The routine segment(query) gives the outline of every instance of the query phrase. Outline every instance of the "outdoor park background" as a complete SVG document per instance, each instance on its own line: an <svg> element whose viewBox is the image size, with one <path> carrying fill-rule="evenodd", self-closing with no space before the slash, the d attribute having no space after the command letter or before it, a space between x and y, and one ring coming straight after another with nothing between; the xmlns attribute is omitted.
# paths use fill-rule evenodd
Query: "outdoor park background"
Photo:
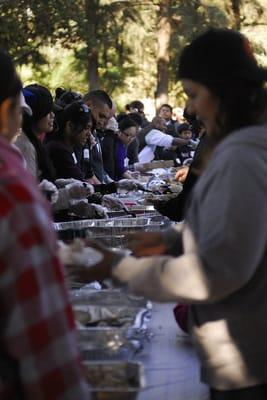
<svg viewBox="0 0 267 400"><path fill-rule="evenodd" d="M101 88L107 90L117 103L121 111L128 102L136 99L143 100L150 111L155 106L167 102L174 106L184 106L184 99L180 85L176 78L176 69L181 49L197 34L210 26L234 28L243 32L250 38L260 64L267 66L267 0L105 0L0 0L0 47L9 51L17 66L24 85L35 82L45 85L53 91L60 86L85 93L88 89Z"/></svg>

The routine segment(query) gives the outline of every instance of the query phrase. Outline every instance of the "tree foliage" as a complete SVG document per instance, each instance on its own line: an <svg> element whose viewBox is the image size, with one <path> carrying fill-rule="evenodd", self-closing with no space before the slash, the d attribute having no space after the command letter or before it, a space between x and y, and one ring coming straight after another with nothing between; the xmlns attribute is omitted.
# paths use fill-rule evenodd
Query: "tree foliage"
<svg viewBox="0 0 267 400"><path fill-rule="evenodd" d="M169 51L164 68L165 78L165 90L169 95L169 100L174 104L180 96L182 102L181 90L176 78L177 67L181 49L199 33L210 26L233 27L240 30L249 36L261 63L267 65L267 0L171 0L15 0L0 0L0 47L8 50L21 70L25 81L36 80L53 88L57 85L67 85L85 91L88 86L93 87L100 86L108 91L122 103L136 98L155 97L157 86L161 78L159 74L159 56L157 43L159 43L159 22L163 16L163 3L167 8L168 22L170 26Z"/></svg>

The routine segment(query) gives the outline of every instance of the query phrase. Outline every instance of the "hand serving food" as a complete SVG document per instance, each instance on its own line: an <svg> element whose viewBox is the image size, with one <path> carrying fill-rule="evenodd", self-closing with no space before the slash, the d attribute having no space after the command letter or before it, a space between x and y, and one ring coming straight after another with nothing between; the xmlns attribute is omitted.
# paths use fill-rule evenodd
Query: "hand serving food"
<svg viewBox="0 0 267 400"><path fill-rule="evenodd" d="M128 246L131 251L132 249L132 254L136 257L146 257L156 255L161 255L166 254L167 250L167 246L165 244L163 240L162 234L159 232L145 232L141 233L129 235L129 242Z"/></svg>
<svg viewBox="0 0 267 400"><path fill-rule="evenodd" d="M83 241L79 240L80 251L80 255L79 259L75 258L71 256L62 256L62 250L59 254L62 261L66 268L68 278L74 282L82 282L87 283L95 281L102 281L107 278L111 277L112 266L121 259L121 255L117 253L112 251L95 241L87 239ZM88 268L88 261L85 254L90 253L85 249L89 248L91 253L93 251L99 255L98 259L95 258L96 263L90 263Z"/></svg>

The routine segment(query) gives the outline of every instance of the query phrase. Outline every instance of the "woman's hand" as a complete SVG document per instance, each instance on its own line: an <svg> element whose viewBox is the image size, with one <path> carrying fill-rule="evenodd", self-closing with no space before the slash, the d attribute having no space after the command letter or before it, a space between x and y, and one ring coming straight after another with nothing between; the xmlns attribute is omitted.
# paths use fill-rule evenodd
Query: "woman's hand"
<svg viewBox="0 0 267 400"><path fill-rule="evenodd" d="M177 172L175 176L175 179L179 182L183 183L185 180L187 176L189 169L189 167L187 166L183 166L185 167L180 168Z"/></svg>
<svg viewBox="0 0 267 400"><path fill-rule="evenodd" d="M167 253L167 247L164 242L162 234L159 232L144 232L142 233L134 234L129 236L129 243L128 247L132 252L134 256L139 257L143 257L157 255L162 255Z"/></svg>
<svg viewBox="0 0 267 400"><path fill-rule="evenodd" d="M70 280L74 282L79 282L89 283L94 281L98 281L100 282L110 277L111 277L112 266L115 262L118 257L118 255L97 242L92 240L85 240L85 246L93 248L102 254L103 258L100 262L94 265L89 267L78 265L66 265L67 275Z"/></svg>

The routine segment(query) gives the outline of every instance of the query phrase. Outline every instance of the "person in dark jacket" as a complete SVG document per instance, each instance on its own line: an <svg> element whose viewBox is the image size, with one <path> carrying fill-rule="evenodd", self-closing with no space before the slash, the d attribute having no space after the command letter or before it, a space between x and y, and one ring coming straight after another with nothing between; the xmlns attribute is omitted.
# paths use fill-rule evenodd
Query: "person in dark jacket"
<svg viewBox="0 0 267 400"><path fill-rule="evenodd" d="M139 143L138 139L139 138L135 137L128 146L127 149L127 157L129 161L129 165L133 165L139 161L138 157ZM131 119L135 121L138 127L138 132L139 132L142 126L143 122L141 115L138 113L129 113L128 115Z"/></svg>
<svg viewBox="0 0 267 400"><path fill-rule="evenodd" d="M107 135L102 143L102 149L104 165L105 170L111 178L115 180L119 180L123 178L127 178L131 179L131 175L128 171L127 147L135 138L137 134L138 127L135 121L128 115L125 115L119 122L119 129L117 133L110 133L108 136Z"/></svg>
<svg viewBox="0 0 267 400"><path fill-rule="evenodd" d="M85 145L92 126L92 122L91 113L88 107L81 101L76 101L67 106L57 114L58 131L55 133L53 138L46 144L46 148L55 168L57 179L62 178L72 178L80 180L84 180L85 178L74 152L75 146Z"/></svg>
<svg viewBox="0 0 267 400"><path fill-rule="evenodd" d="M162 104L160 108L159 109L158 115L165 120L166 126L166 133L173 136L177 136L176 127L175 129L176 124L176 121L172 119L173 108L168 104Z"/></svg>
<svg viewBox="0 0 267 400"><path fill-rule="evenodd" d="M108 183L110 180L107 174L104 169L103 164L103 158L101 146L101 140L103 132L106 128L108 122L112 114L112 110L113 106L112 100L106 92L102 90L93 90L84 95L83 100L88 107L90 107L92 114L93 127L92 128L92 134L89 138L88 142L88 146L90 154L90 168L89 173L85 170L86 177L90 179L92 184ZM93 175L89 175L93 173Z"/></svg>
<svg viewBox="0 0 267 400"><path fill-rule="evenodd" d="M177 149L177 157L181 165L189 165L191 162L194 155L194 150L191 145L184 145ZM191 140L192 138L192 133L191 128L189 124L183 123L182 125L181 123L177 129L178 138L179 137L186 140Z"/></svg>

